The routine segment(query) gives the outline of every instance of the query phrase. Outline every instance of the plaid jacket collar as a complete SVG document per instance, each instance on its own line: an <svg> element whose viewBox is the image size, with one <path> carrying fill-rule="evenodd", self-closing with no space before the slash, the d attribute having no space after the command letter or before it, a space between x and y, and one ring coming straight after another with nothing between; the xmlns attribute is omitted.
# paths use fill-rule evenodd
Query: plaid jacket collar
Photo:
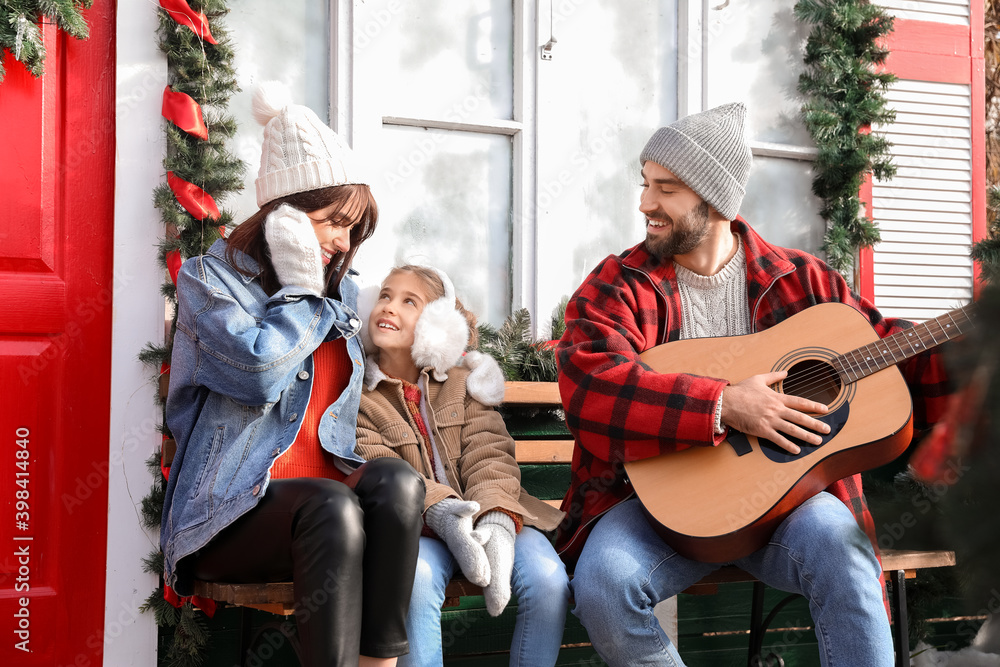
<svg viewBox="0 0 1000 667"><path fill-rule="evenodd" d="M779 277L792 273L795 269L793 263L749 226L743 218L738 216L731 224L731 231L738 234L744 246L747 259L748 293L752 319L755 325L758 302ZM673 261L662 260L650 254L642 242L625 252L622 262L623 266L647 275L660 297L668 301L667 297L674 294L677 288L676 275ZM670 320L667 307L668 316L664 332L670 332L677 328ZM676 336L668 336L672 341Z"/></svg>

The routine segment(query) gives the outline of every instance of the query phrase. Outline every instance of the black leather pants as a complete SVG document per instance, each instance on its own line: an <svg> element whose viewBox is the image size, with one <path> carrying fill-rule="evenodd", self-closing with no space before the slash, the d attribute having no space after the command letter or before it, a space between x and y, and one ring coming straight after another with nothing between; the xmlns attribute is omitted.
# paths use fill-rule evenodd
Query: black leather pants
<svg viewBox="0 0 1000 667"><path fill-rule="evenodd" d="M424 481L407 463L397 459L382 458L366 463L343 483L319 478L272 480L258 505L226 528L192 558L193 575L201 580L239 583L293 581L303 667L358 665L358 654L374 657L395 657L409 652L404 623L412 587L422 521Z"/></svg>

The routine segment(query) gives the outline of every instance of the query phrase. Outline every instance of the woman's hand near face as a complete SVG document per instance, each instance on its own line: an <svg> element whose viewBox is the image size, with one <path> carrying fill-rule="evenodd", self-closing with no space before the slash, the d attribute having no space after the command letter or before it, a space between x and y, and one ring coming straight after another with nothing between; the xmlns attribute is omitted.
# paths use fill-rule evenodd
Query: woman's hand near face
<svg viewBox="0 0 1000 667"><path fill-rule="evenodd" d="M268 214L265 223L265 237L271 256L271 261L282 287L294 286L303 288L316 296L323 296L325 285L322 251L311 221L306 213L286 204L282 204Z"/></svg>

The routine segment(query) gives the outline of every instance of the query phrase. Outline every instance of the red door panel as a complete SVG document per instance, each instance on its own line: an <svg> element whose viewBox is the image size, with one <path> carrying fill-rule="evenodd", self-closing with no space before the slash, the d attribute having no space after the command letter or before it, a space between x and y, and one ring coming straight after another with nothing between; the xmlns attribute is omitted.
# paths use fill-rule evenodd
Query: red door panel
<svg viewBox="0 0 1000 667"><path fill-rule="evenodd" d="M44 26L47 55L44 77L35 80L6 52L4 62L7 74L0 88L0 414L0 665L95 666L102 664L107 526L107 476L108 472L114 176L114 5L99 1L85 14L91 27L91 39L80 42Z"/></svg>

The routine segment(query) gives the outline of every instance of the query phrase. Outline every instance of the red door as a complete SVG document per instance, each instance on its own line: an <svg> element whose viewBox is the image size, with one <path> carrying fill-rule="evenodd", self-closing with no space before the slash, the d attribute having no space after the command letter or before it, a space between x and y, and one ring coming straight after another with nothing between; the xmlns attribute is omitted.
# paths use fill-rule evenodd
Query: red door
<svg viewBox="0 0 1000 667"><path fill-rule="evenodd" d="M9 53L4 53L5 78L0 84L0 411L0 665L101 666L103 642L109 434L115 118L114 3L98 1L85 15L91 27L90 40L80 42L44 26L47 54L44 77L34 80Z"/></svg>

